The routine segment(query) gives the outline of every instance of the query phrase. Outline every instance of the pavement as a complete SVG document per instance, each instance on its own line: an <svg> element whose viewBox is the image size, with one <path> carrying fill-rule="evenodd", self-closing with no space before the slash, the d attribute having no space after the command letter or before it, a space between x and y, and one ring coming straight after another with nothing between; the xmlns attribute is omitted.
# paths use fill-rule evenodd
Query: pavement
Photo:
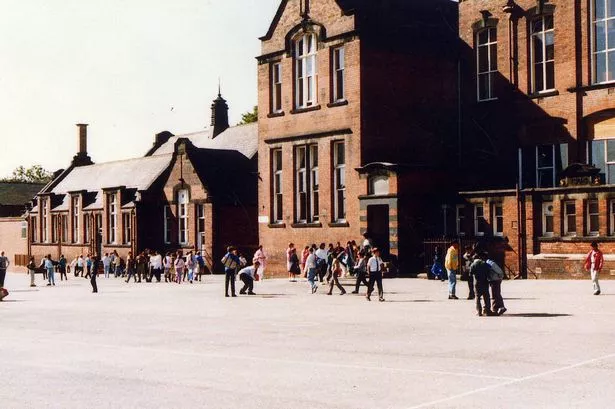
<svg viewBox="0 0 615 409"><path fill-rule="evenodd" d="M99 294L92 294L87 280L72 278L53 287L29 288L25 274L9 274L6 286L12 293L0 306L0 407L8 409L27 408L248 408L314 409L323 408L609 408L615 401L615 281L603 281L603 295L593 296L590 281L505 281L502 287L508 312L500 317L476 317L472 300L448 301L446 283L416 279L384 280L386 302L370 301L354 294L326 296L322 288L314 295L309 294L308 283L269 279L255 284L256 296L223 297L223 277L207 275L202 283L181 285L160 283L125 284L122 280L99 278ZM458 296L467 297L467 283L459 282Z"/></svg>

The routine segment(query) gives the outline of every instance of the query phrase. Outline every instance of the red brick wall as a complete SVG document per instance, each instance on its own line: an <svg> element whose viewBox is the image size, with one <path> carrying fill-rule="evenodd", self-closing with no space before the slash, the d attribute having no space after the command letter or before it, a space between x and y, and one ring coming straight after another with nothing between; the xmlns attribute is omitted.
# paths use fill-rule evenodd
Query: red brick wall
<svg viewBox="0 0 615 409"><path fill-rule="evenodd" d="M27 239L21 236L23 218L17 217L4 217L0 219L0 251L4 251L6 257L8 257L12 265L9 271L24 271L21 269L16 267L15 259L15 255L27 255Z"/></svg>

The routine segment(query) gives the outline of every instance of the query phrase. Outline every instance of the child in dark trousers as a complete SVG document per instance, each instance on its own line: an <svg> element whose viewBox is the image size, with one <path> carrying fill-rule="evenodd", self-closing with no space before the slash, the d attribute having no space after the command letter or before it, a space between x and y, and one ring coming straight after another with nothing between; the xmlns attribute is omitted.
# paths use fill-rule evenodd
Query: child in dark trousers
<svg viewBox="0 0 615 409"><path fill-rule="evenodd" d="M488 257L486 253L481 252L476 257L470 268L470 273L474 276L475 282L475 291L477 315L481 316L484 314L488 316L494 315L491 310L490 304L489 286L489 282L488 280L490 272L490 267L486 262ZM484 303L484 308L481 304L481 297Z"/></svg>

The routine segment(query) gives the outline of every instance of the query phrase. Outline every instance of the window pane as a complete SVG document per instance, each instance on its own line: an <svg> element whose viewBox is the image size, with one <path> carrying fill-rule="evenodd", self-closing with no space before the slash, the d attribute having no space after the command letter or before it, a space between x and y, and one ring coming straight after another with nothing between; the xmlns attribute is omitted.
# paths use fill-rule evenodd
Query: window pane
<svg viewBox="0 0 615 409"><path fill-rule="evenodd" d="M606 141L607 151L606 158L607 162L615 162L615 139L611 139Z"/></svg>
<svg viewBox="0 0 615 409"><path fill-rule="evenodd" d="M538 168L550 167L554 166L553 165L553 145L543 145L537 147L538 156Z"/></svg>
<svg viewBox="0 0 615 409"><path fill-rule="evenodd" d="M536 92L543 91L545 88L544 80L543 75L543 65L544 64L540 63L534 65L534 82L535 90Z"/></svg>
<svg viewBox="0 0 615 409"><path fill-rule="evenodd" d="M496 42L497 40L497 29L495 28L490 28L489 31L489 41L492 42Z"/></svg>
<svg viewBox="0 0 615 409"><path fill-rule="evenodd" d="M543 31L543 22L542 18L537 18L539 19L534 20L531 27L532 33L537 33Z"/></svg>
<svg viewBox="0 0 615 409"><path fill-rule="evenodd" d="M615 0L607 0L607 16L610 17L615 17ZM601 1L599 0L598 0L599 2Z"/></svg>
<svg viewBox="0 0 615 409"><path fill-rule="evenodd" d="M345 144L343 143L338 143L340 144L336 144L336 153L337 155L336 160L336 164L338 165L345 164Z"/></svg>
<svg viewBox="0 0 615 409"><path fill-rule="evenodd" d="M546 54L545 59L548 60L553 60L554 58L554 33L552 32L547 32L549 33L545 33L545 50Z"/></svg>
<svg viewBox="0 0 615 409"><path fill-rule="evenodd" d="M608 53L608 69L606 81L611 81L615 79L615 51L612 51Z"/></svg>
<svg viewBox="0 0 615 409"><path fill-rule="evenodd" d="M600 21L595 24L595 51L600 51L604 50L606 45L605 30L605 25L606 23L604 21Z"/></svg>
<svg viewBox="0 0 615 409"><path fill-rule="evenodd" d="M600 19L604 18L605 14L605 7L604 9L605 4L605 0L594 0L595 5L594 12L595 19Z"/></svg>
<svg viewBox="0 0 615 409"><path fill-rule="evenodd" d="M611 164L609 165L607 165L607 175L608 179L605 181L610 184L615 184L615 165Z"/></svg>
<svg viewBox="0 0 615 409"><path fill-rule="evenodd" d="M566 215L573 215L577 212L576 211L575 203L566 203L565 206L565 211Z"/></svg>
<svg viewBox="0 0 615 409"><path fill-rule="evenodd" d="M542 36L540 35L536 35L532 37L533 39L533 52L534 62L538 63L539 62L543 61L543 43Z"/></svg>
<svg viewBox="0 0 615 409"><path fill-rule="evenodd" d="M546 84L545 89L554 89L555 87L555 83L554 62L550 62L546 63L546 76L545 80Z"/></svg>
<svg viewBox="0 0 615 409"><path fill-rule="evenodd" d="M546 15L544 18L544 27L546 30L553 29L553 16L551 15Z"/></svg>
<svg viewBox="0 0 615 409"><path fill-rule="evenodd" d="M488 41L488 31L490 30L484 30L478 33L478 41L479 45L482 44L486 44Z"/></svg>
<svg viewBox="0 0 615 409"><path fill-rule="evenodd" d="M552 167L551 169L547 169L539 170L538 173L538 180L537 187L541 188L552 187L553 187L553 172Z"/></svg>
<svg viewBox="0 0 615 409"><path fill-rule="evenodd" d="M487 47L479 47L478 52L478 68L479 72L484 72L488 71L489 64L488 63L488 51Z"/></svg>
<svg viewBox="0 0 615 409"><path fill-rule="evenodd" d="M591 215L589 218L589 231L592 232L598 232L599 230L599 220L598 215Z"/></svg>
<svg viewBox="0 0 615 409"><path fill-rule="evenodd" d="M611 49L615 48L615 20L611 20L613 19L607 21L607 44L609 49Z"/></svg>
<svg viewBox="0 0 615 409"><path fill-rule="evenodd" d="M599 53L595 55L595 72L596 82L600 83L601 82L605 82L606 80L606 53Z"/></svg>
<svg viewBox="0 0 615 409"><path fill-rule="evenodd" d="M489 97L489 75L487 74L482 74L478 76L478 80L479 84L478 87L479 99L483 100L484 99L488 99Z"/></svg>
<svg viewBox="0 0 615 409"><path fill-rule="evenodd" d="M588 202L588 212L591 214L597 214L599 211L598 201L595 201L593 200Z"/></svg>
<svg viewBox="0 0 615 409"><path fill-rule="evenodd" d="M554 230L554 217L552 216L545 216L545 228L544 232L547 233L552 233Z"/></svg>
<svg viewBox="0 0 615 409"><path fill-rule="evenodd" d="M492 44L490 47L490 70L494 71L497 70L497 44Z"/></svg>

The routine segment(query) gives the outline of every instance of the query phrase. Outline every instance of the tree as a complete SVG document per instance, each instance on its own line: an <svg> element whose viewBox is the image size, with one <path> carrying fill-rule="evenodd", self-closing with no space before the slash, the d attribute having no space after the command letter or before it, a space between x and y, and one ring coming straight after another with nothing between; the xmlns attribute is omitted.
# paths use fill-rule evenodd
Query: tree
<svg viewBox="0 0 615 409"><path fill-rule="evenodd" d="M258 106L254 106L253 111L242 114L242 118L238 125L242 125L252 123L254 123L258 121Z"/></svg>
<svg viewBox="0 0 615 409"><path fill-rule="evenodd" d="M11 177L2 179L1 181L6 182L34 183L47 183L52 180L53 174L43 168L39 165L34 165L27 169L23 166L18 166L12 173Z"/></svg>

